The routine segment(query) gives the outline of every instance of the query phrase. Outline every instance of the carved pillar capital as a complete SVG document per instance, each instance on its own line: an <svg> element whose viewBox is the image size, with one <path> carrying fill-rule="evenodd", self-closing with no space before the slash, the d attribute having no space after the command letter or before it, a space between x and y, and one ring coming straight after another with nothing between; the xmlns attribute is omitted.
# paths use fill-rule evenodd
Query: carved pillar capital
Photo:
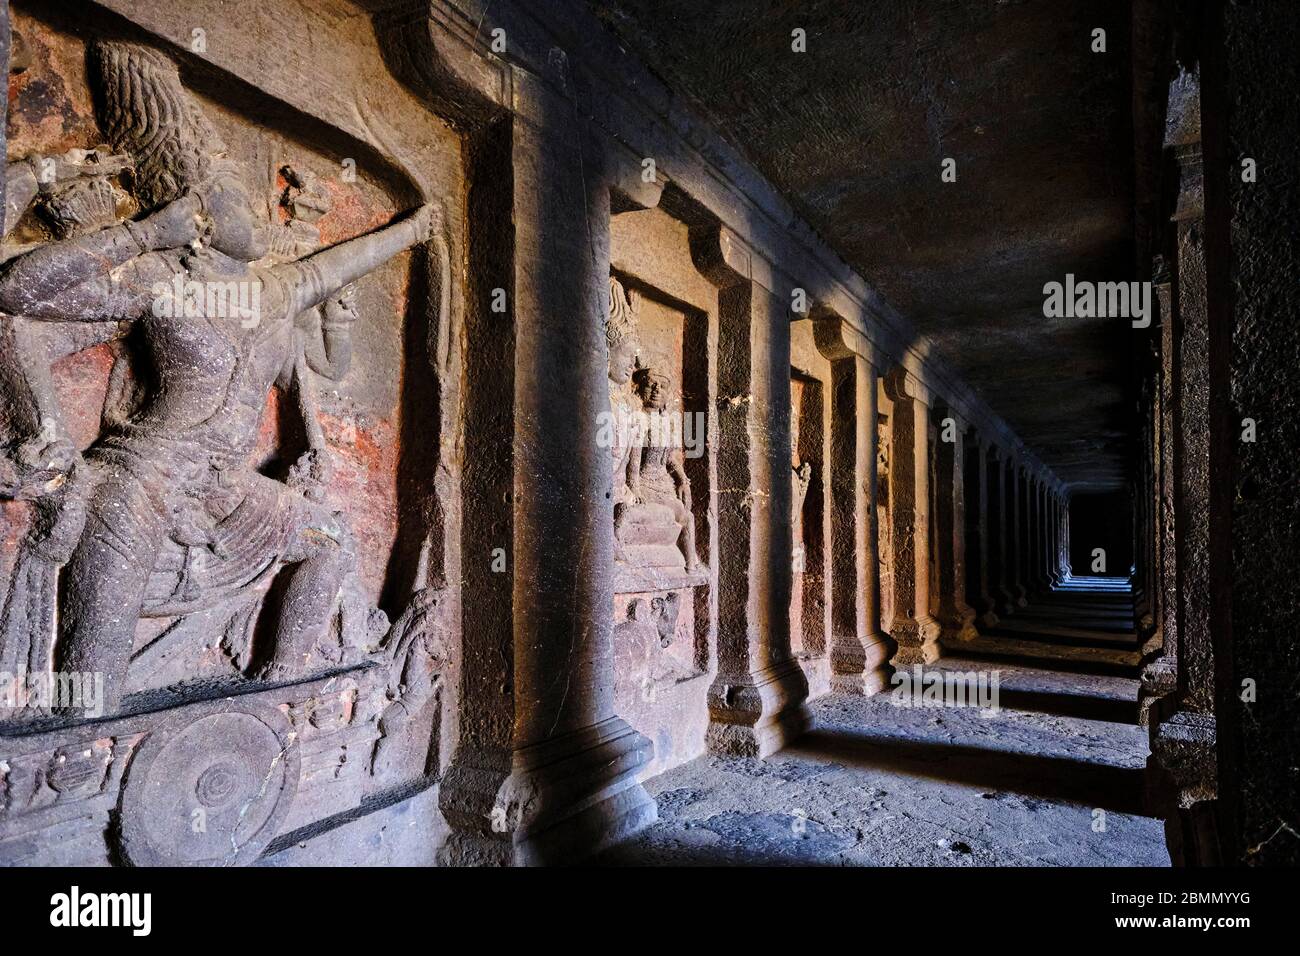
<svg viewBox="0 0 1300 956"><path fill-rule="evenodd" d="M646 182L642 160L621 144L614 143L607 146L608 170L614 212L620 212L635 209L651 209L659 205L667 180L656 165L653 179Z"/></svg>
<svg viewBox="0 0 1300 956"><path fill-rule="evenodd" d="M884 377L885 390L889 398L897 402L916 401L928 407L934 402L934 394L928 386L910 370L902 366L895 366Z"/></svg>
<svg viewBox="0 0 1300 956"><path fill-rule="evenodd" d="M871 366L874 374L878 374L886 360L884 354L870 339L839 316L824 309L819 309L814 316L814 328L816 343L822 354L833 361L858 356Z"/></svg>

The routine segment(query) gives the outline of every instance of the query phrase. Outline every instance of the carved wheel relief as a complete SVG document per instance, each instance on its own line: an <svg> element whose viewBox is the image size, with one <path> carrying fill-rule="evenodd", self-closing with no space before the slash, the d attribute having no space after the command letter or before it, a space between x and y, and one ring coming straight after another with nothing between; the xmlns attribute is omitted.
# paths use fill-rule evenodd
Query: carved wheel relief
<svg viewBox="0 0 1300 956"><path fill-rule="evenodd" d="M273 708L224 701L202 711L181 713L152 732L141 744L128 769L121 804L121 852L136 866L240 865L251 861L271 842L297 791L300 768L299 750L287 720Z"/></svg>

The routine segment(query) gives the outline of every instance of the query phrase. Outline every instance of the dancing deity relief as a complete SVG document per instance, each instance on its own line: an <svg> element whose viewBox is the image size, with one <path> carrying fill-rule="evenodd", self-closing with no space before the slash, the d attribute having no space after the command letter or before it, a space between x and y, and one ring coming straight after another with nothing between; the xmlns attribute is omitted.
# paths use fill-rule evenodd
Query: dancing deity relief
<svg viewBox="0 0 1300 956"><path fill-rule="evenodd" d="M429 205L386 227L296 260L280 229L258 221L251 192L217 132L181 84L175 64L156 50L131 43L101 42L90 52L101 126L110 149L8 166L6 232L38 194L53 238L33 248L12 250L0 269L0 495L33 501L35 521L20 549L0 619L0 670L102 672L107 704L113 710L126 690L139 618L195 619L225 635L235 665L250 676L283 681L371 646L388 629L385 616L360 601L352 582L356 561L347 517L324 502L330 467L312 392L312 375L338 380L351 363L351 327L358 318L352 283L442 229L438 212ZM41 329L55 325L90 330L73 337L81 346L130 335L133 367L120 360L111 377L100 437L83 455L66 439L54 397ZM260 474L251 462L269 392L275 385L294 395L309 445L284 482ZM252 648L252 619L273 578L281 583L269 647ZM122 171L141 215L123 220L124 195L113 178ZM344 647L330 646L329 633L337 620Z"/></svg>

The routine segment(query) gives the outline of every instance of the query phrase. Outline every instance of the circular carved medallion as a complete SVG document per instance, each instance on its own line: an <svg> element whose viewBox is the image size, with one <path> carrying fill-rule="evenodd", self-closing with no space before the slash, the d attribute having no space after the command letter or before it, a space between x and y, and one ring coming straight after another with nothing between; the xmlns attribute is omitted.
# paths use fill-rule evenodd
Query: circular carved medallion
<svg viewBox="0 0 1300 956"><path fill-rule="evenodd" d="M130 763L121 801L121 848L130 862L138 866L242 865L255 859L273 839L294 798L299 776L299 749L290 738L288 722L276 709L250 702L222 701L184 710L148 734Z"/></svg>

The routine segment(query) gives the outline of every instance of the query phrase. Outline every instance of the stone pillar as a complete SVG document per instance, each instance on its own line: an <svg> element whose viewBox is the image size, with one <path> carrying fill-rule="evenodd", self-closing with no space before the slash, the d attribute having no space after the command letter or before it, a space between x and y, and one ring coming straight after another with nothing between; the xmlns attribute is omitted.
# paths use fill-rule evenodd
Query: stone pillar
<svg viewBox="0 0 1300 956"><path fill-rule="evenodd" d="M538 82L534 87L536 115L516 121L513 141L514 307L516 316L513 522L515 718L513 768L499 798L514 839L515 862L529 864L574 860L655 820L656 806L636 778L652 756L652 744L615 714L612 636L613 544L610 453L598 445L598 416L609 410L604 327L608 314L610 188L601 175L604 157L582 124L574 122L572 105Z"/></svg>
<svg viewBox="0 0 1300 956"><path fill-rule="evenodd" d="M1024 607L1027 603L1028 588L1027 575L1027 499L1024 466L1017 461L1013 461L1009 476L1009 491L1013 496L1010 512L1013 522L1010 540L1014 543L1014 551L1010 560L1012 569L1011 588L1018 607Z"/></svg>
<svg viewBox="0 0 1300 956"><path fill-rule="evenodd" d="M1174 438L1175 409L1178 386L1171 284L1167 266L1161 261L1154 269L1155 292L1160 321L1160 363L1158 377L1158 411L1156 449L1158 465L1157 482L1158 503L1156 533L1159 565L1157 581L1161 590L1156 625L1160 640L1159 651L1143 664L1139 702L1139 722L1147 727L1163 717L1161 702L1170 699L1177 687L1178 653L1178 554L1176 532Z"/></svg>
<svg viewBox="0 0 1300 956"><path fill-rule="evenodd" d="M1044 565L1044 589L1050 591L1059 583L1059 571L1056 560L1055 509L1055 497L1052 483L1048 482L1044 484L1043 495L1044 549L1043 559Z"/></svg>
<svg viewBox="0 0 1300 956"><path fill-rule="evenodd" d="M1005 477L1006 465L1003 450L990 444L986 458L986 498L988 513L990 582L996 615L1006 616L1015 610L1006 586L1007 544L1007 527Z"/></svg>
<svg viewBox="0 0 1300 956"><path fill-rule="evenodd" d="M1015 577L1015 540L1014 496L1010 481L1014 475L1014 463L1003 453L999 451L999 457L990 460L990 492L994 497L990 511L996 518L996 531L998 542L997 556L994 562L996 573L995 595L998 615L1009 616L1020 607L1014 585Z"/></svg>
<svg viewBox="0 0 1300 956"><path fill-rule="evenodd" d="M1058 585L1066 582L1072 573L1069 561L1068 526L1068 499L1062 488L1055 495L1053 523L1054 535L1054 550L1053 559L1056 570Z"/></svg>
<svg viewBox="0 0 1300 956"><path fill-rule="evenodd" d="M832 362L832 412L830 464L831 526L832 625L831 653L832 689L843 693L872 694L888 686L888 660L893 650L891 640L881 631L879 562L876 510L877 464L877 352L867 339L837 317L817 319L815 328L818 347Z"/></svg>
<svg viewBox="0 0 1300 956"><path fill-rule="evenodd" d="M1210 469L1209 318L1206 296L1206 268L1203 234L1204 225L1201 192L1201 156L1199 142L1175 148L1181 188L1175 219L1177 234L1177 301L1175 307L1175 345L1179 369L1179 390L1175 428L1177 548L1181 578L1178 590L1180 645L1180 708L1200 713L1212 713L1214 668L1209 612L1210 593L1207 556L1211 554L1209 531Z"/></svg>
<svg viewBox="0 0 1300 956"><path fill-rule="evenodd" d="M1058 499L1054 488L1049 485L1046 490L1046 515L1045 519L1047 542L1047 552L1045 556L1047 567L1047 579L1049 588L1053 588L1061 584L1061 576L1058 557L1058 535L1059 531L1058 514Z"/></svg>
<svg viewBox="0 0 1300 956"><path fill-rule="evenodd" d="M966 484L968 514L974 518L968 525L973 531L973 540L968 538L968 553L974 557L968 564L968 573L971 577L969 590L979 626L986 628L996 626L998 622L994 592L994 566L997 546L996 531L990 509L990 447L982 437L972 433L967 452L973 460L968 476L971 480Z"/></svg>
<svg viewBox="0 0 1300 956"><path fill-rule="evenodd" d="M1049 484L1045 489L1045 520L1046 552L1044 556L1046 571L1046 582L1049 589L1059 585L1059 569L1057 559L1056 495L1053 487Z"/></svg>
<svg viewBox="0 0 1300 956"><path fill-rule="evenodd" d="M1023 524L1021 538L1023 543L1022 562L1022 584L1027 598L1036 588L1034 569L1035 546L1034 483L1032 472L1026 467L1021 473L1021 488L1023 499L1021 512Z"/></svg>
<svg viewBox="0 0 1300 956"><path fill-rule="evenodd" d="M1026 584L1030 593L1037 593L1041 588L1041 559L1042 551L1040 539L1041 529L1039 504L1041 495L1040 481L1033 471L1026 472L1027 509Z"/></svg>
<svg viewBox="0 0 1300 956"><path fill-rule="evenodd" d="M736 235L724 227L707 235L692 235L693 253L703 272L719 287L718 402L718 531L718 672L708 694L711 719L706 741L711 752L761 757L779 749L807 728L807 679L791 652L789 622L791 585L790 350L789 297L781 298L754 275L770 277L773 271Z"/></svg>
<svg viewBox="0 0 1300 956"><path fill-rule="evenodd" d="M1034 559L1035 588L1040 591L1046 591L1051 587L1050 572L1050 542L1048 524L1048 483L1040 477L1035 480L1034 506L1035 510Z"/></svg>
<svg viewBox="0 0 1300 956"><path fill-rule="evenodd" d="M890 633L898 647L892 662L896 666L930 663L939 656L938 640L940 625L930 611L930 495L928 435L930 393L916 378L899 366L885 377L886 392L894 404L891 484L893 535L895 554L893 620Z"/></svg>
<svg viewBox="0 0 1300 956"><path fill-rule="evenodd" d="M1176 241L1173 351L1178 370L1174 435L1176 550L1179 578L1177 592L1177 689L1171 714L1161 718L1152 731L1152 760L1157 769L1157 792L1173 803L1165 808L1167 837L1176 862L1217 863L1213 802L1217 796L1216 722L1214 710L1215 667L1211 612L1211 565L1214 554L1210 533L1211 455L1210 319L1207 298L1201 146L1199 136L1172 144L1179 185L1177 207L1173 215Z"/></svg>
<svg viewBox="0 0 1300 956"><path fill-rule="evenodd" d="M979 636L974 625L977 612L967 603L966 528L967 494L965 484L964 454L966 425L952 409L937 405L933 414L939 437L935 447L935 534L939 592L936 615L941 625L941 637L947 642L963 642Z"/></svg>

